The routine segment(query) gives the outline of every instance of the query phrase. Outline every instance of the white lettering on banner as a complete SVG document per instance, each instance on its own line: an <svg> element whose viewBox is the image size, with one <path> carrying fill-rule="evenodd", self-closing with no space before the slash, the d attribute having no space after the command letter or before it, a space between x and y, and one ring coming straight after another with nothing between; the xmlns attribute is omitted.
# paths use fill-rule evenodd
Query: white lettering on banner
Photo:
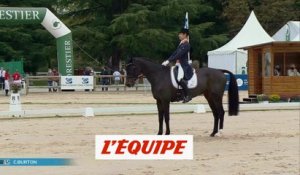
<svg viewBox="0 0 300 175"><path fill-rule="evenodd" d="M94 88L93 84L94 86L93 76L61 76L61 88L62 90L67 89L86 89L92 89Z"/></svg>
<svg viewBox="0 0 300 175"><path fill-rule="evenodd" d="M183 159L193 159L193 135L173 135L169 136L149 135L97 135L95 138L96 145L95 150L95 158L103 160L125 160L132 159L146 160L153 159L151 160L162 159L174 159L178 160Z"/></svg>
<svg viewBox="0 0 300 175"><path fill-rule="evenodd" d="M25 11L26 17L26 19L31 19L31 13L29 11Z"/></svg>
<svg viewBox="0 0 300 175"><path fill-rule="evenodd" d="M13 17L11 13L11 10L7 10L6 13L7 16L6 19L11 20Z"/></svg>
<svg viewBox="0 0 300 175"><path fill-rule="evenodd" d="M67 69L66 70L67 74L71 74L73 73L72 68L73 64L72 66L72 54L71 41L65 41L65 56L66 68L69 68Z"/></svg>
<svg viewBox="0 0 300 175"><path fill-rule="evenodd" d="M0 10L0 20L25 20L40 20L39 16L39 11L31 10L33 11L27 10L22 11L18 10Z"/></svg>
<svg viewBox="0 0 300 175"><path fill-rule="evenodd" d="M39 19L39 15L38 17L39 13L38 11L33 11L33 19Z"/></svg>

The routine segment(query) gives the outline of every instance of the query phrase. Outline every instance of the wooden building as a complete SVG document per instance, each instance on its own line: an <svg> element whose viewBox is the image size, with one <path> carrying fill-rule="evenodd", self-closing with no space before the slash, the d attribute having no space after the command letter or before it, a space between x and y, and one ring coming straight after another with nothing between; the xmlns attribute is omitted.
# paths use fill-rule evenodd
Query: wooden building
<svg viewBox="0 0 300 175"><path fill-rule="evenodd" d="M300 95L300 42L271 42L268 43L240 48L248 50L248 90L248 94L264 94L269 95L276 94L282 96L287 96L291 97ZM296 71L292 71L292 67L297 67L293 70L297 69L299 74L294 76L290 76Z"/></svg>

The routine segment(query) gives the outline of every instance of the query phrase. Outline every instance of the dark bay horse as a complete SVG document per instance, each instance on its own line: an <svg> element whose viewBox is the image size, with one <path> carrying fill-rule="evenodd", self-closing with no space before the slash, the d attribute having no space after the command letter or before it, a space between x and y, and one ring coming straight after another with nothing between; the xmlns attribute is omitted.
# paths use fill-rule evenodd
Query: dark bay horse
<svg viewBox="0 0 300 175"><path fill-rule="evenodd" d="M177 98L178 93L178 89L174 88L171 81L170 72L170 67L166 67L159 64L154 63L148 59L142 58L132 58L130 62L126 65L127 76L127 80L126 85L131 88L135 83L138 78L143 75L147 78L150 83L153 96L156 100L158 110L159 124L159 129L158 134L162 136L163 130L163 120L165 120L166 126L166 130L165 134L168 135L170 134L169 120L170 118L169 112L170 108L170 102ZM230 77L228 93L228 99L229 115L238 115L239 107L239 98L238 89L235 76L229 71L225 70L221 70L209 68L203 68L196 70L198 81L198 85L194 88L189 90L192 97L198 96L204 94L212 111L214 118L214 124L213 131L210 136L214 137L217 132L218 134L218 126L220 130L223 129L224 117L224 111L222 101L226 84L226 78L224 73L228 73Z"/></svg>

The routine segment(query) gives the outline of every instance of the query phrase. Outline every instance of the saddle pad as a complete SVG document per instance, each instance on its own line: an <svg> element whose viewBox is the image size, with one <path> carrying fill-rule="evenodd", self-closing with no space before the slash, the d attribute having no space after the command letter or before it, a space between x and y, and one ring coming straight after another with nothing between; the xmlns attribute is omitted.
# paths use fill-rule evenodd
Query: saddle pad
<svg viewBox="0 0 300 175"><path fill-rule="evenodd" d="M197 85L197 76L195 71L193 68L193 75L191 79L189 80L188 81L188 88L191 89L196 87ZM174 75L174 68L177 66L173 66L172 68L171 66L170 72L172 84L173 84L174 88L178 89L182 89L182 87L178 84Z"/></svg>

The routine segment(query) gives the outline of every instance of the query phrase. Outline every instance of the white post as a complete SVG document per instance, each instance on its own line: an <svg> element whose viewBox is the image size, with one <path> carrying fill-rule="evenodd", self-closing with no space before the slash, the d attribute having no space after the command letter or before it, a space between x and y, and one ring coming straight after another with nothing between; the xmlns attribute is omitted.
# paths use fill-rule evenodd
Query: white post
<svg viewBox="0 0 300 175"><path fill-rule="evenodd" d="M19 116L20 117L24 115L21 107L21 103L20 94L18 93L11 93L10 100L10 107L9 105L10 116L15 117L15 116Z"/></svg>

